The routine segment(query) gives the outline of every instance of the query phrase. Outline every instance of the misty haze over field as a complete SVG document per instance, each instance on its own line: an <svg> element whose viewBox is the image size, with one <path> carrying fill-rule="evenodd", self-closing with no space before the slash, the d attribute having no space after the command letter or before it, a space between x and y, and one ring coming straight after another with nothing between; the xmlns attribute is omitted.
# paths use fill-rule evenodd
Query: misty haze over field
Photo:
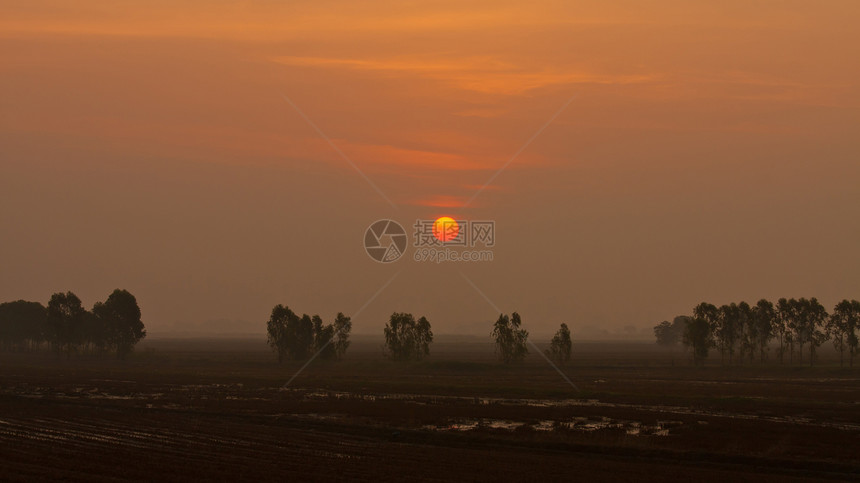
<svg viewBox="0 0 860 483"><path fill-rule="evenodd" d="M396 0L177 0L1 0L0 5L0 481L480 481L781 482L860 481L860 56L860 1L510 0L407 2Z"/></svg>
<svg viewBox="0 0 860 483"><path fill-rule="evenodd" d="M641 336L659 321L689 312L695 303L816 295L827 307L860 291L858 156L858 36L856 3L798 3L785 10L745 2L608 6L601 2L552 3L540 9L514 2L492 6L449 4L433 15L397 2L325 7L314 2L257 5L185 3L119 8L96 0L85 13L49 0L42 9L29 2L5 3L0 21L3 67L0 82L0 292L5 300L47 301L48 294L73 287L87 306L118 286L137 294L150 334L261 333L270 307L281 302L327 318L356 311L397 271L399 277L354 320L355 333L379 333L392 309L424 313L441 333L483 334L498 314L460 276L465 273L502 311L520 311L529 330L548 334L563 321L584 338ZM391 266L373 262L362 249L362 233L376 219L391 218L406 226L442 215L496 221L497 239L492 263L417 263L407 255ZM472 204L463 204L555 114L559 114ZM387 203L283 97L294 103L394 204Z"/></svg>

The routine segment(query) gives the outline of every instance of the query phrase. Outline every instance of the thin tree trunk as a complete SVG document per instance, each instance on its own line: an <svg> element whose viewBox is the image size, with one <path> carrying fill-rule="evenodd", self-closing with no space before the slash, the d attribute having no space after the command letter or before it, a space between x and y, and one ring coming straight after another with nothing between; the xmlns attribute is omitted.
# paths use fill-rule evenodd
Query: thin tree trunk
<svg viewBox="0 0 860 483"><path fill-rule="evenodd" d="M840 337L840 368L843 368L844 366L844 347Z"/></svg>
<svg viewBox="0 0 860 483"><path fill-rule="evenodd" d="M780 348L779 351L780 365L784 364L784 352L785 348L784 343L784 338L782 334L780 334L779 339L779 344Z"/></svg>

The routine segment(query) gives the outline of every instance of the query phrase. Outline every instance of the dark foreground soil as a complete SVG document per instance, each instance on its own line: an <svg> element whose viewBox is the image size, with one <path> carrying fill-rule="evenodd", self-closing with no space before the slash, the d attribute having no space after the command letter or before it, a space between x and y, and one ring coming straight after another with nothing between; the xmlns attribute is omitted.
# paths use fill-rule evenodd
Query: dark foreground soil
<svg viewBox="0 0 860 483"><path fill-rule="evenodd" d="M858 480L860 472L860 372L828 366L809 369L778 366L692 369L664 353L613 346L583 348L566 371L577 386L575 390L537 358L519 367L505 367L492 361L492 353L441 348L429 361L405 366L382 361L371 348L354 347L349 361L313 364L288 387L283 386L301 364L276 365L265 351L180 350L165 343L160 350L139 351L129 362L80 357L68 361L37 354L0 354L0 480L172 480L403 481L787 481Z"/></svg>

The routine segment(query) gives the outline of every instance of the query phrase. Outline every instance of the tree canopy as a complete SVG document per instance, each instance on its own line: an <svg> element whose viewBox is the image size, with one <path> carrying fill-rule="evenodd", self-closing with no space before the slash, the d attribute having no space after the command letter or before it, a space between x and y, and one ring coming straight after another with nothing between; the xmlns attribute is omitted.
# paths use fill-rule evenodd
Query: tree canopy
<svg viewBox="0 0 860 483"><path fill-rule="evenodd" d="M547 357L560 364L565 364L570 360L572 347L571 332L566 324L562 323L556 334L552 338L550 347L546 352Z"/></svg>
<svg viewBox="0 0 860 483"><path fill-rule="evenodd" d="M860 326L860 302L853 300L844 300L838 303L830 315L816 297L795 299L780 298L776 304L762 298L753 306L743 302L726 304L718 307L705 301L694 307L692 317L687 318L684 325L683 343L691 349L695 363L702 364L710 348L715 347L720 351L722 362L730 364L758 360L763 364L767 357L771 341L777 340L777 353L780 363L784 363L785 352L789 354L789 363L794 362L795 355L802 364L804 359L804 347L808 349L808 360L810 365L815 363L817 349L827 340L832 338L834 346L840 353L841 364L844 364L844 351L848 351L850 365L858 349L857 331ZM653 328L658 344L671 345L675 340L673 329L674 324L664 321Z"/></svg>
<svg viewBox="0 0 860 483"><path fill-rule="evenodd" d="M132 351L135 344L147 335L141 316L141 312L135 297L126 290L117 289L113 291L105 302L95 304L92 312L95 322L92 326L97 329L92 340L102 347L114 348L118 358L124 358Z"/></svg>
<svg viewBox="0 0 860 483"><path fill-rule="evenodd" d="M338 313L333 324L325 324L319 315L310 316L305 313L300 317L287 306L279 304L273 308L267 324L267 337L268 343L277 354L279 362L286 360L303 360L317 353L320 358L327 360L342 359L349 345L349 333L351 329L351 320L342 313Z"/></svg>
<svg viewBox="0 0 860 483"><path fill-rule="evenodd" d="M664 321L653 328L656 339L657 344L668 347L677 345L682 339L686 322L689 317L685 316L676 316L671 323L668 321Z"/></svg>
<svg viewBox="0 0 860 483"><path fill-rule="evenodd" d="M495 323L492 334L495 340L496 351L501 360L505 363L509 363L523 360L528 353L526 345L528 338L528 332L521 328L521 320L520 315L514 311L510 317L505 314L501 314Z"/></svg>
<svg viewBox="0 0 860 483"><path fill-rule="evenodd" d="M46 307L37 302L17 301L0 304L0 347L7 350L39 350L46 344L59 354L64 353L67 358L78 352L97 354L113 352L120 358L126 357L146 334L139 307L136 299L128 290L115 289L104 302L96 302L91 312L85 309L80 298L71 291L52 294Z"/></svg>
<svg viewBox="0 0 860 483"><path fill-rule="evenodd" d="M412 314L393 312L384 329L385 342L384 351L387 356L394 360L419 360L429 355L430 351L430 345L433 341L433 335L430 322L423 316L416 320Z"/></svg>
<svg viewBox="0 0 860 483"><path fill-rule="evenodd" d="M844 365L844 355L846 348L849 353L849 365L853 367L853 359L856 354L858 347L858 340L857 331L860 326L860 303L856 300L843 300L836 305L826 324L826 331L832 339L834 347L840 352L840 366Z"/></svg>
<svg viewBox="0 0 860 483"><path fill-rule="evenodd" d="M0 304L0 348L7 350L35 350L45 341L48 335L47 320L47 308L40 303L20 300Z"/></svg>

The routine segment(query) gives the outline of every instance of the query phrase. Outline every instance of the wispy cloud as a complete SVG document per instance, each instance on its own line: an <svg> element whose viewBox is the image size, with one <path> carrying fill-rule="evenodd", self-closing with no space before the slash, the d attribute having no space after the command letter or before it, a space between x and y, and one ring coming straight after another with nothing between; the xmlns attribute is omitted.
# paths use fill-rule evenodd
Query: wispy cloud
<svg viewBox="0 0 860 483"><path fill-rule="evenodd" d="M441 60L432 58L420 59L385 58L356 58L289 56L282 56L271 59L276 63L297 67L309 67L374 72L381 76L419 76L437 80L453 88L480 93L514 95L549 86L584 84L615 84L622 85L647 83L659 80L659 76L651 74L609 74L572 70L560 70L546 67L535 69L487 56L471 57Z"/></svg>
<svg viewBox="0 0 860 483"><path fill-rule="evenodd" d="M413 200L408 204L427 207L450 208L457 208L462 207L468 198L463 196L445 195L436 195L428 197Z"/></svg>
<svg viewBox="0 0 860 483"><path fill-rule="evenodd" d="M455 115L463 117L492 118L500 117L511 112L507 109L503 108L472 108L468 109L465 109L454 113Z"/></svg>
<svg viewBox="0 0 860 483"><path fill-rule="evenodd" d="M498 161L487 156L470 156L449 152L406 148L393 145L356 143L343 140L337 141L346 151L366 165L393 165L401 167L407 167L430 168L455 171L472 170L482 170L489 169Z"/></svg>

